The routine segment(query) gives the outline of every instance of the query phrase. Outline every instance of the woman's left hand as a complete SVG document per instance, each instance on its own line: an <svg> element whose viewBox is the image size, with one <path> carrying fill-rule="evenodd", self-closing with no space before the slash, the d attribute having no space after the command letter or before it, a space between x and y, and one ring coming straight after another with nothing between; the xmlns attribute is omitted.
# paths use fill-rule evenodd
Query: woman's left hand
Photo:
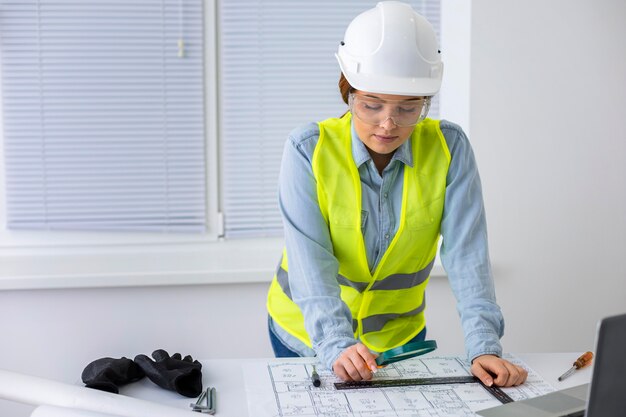
<svg viewBox="0 0 626 417"><path fill-rule="evenodd" d="M526 381L528 373L524 368L517 366L506 360L493 355L482 355L475 358L472 363L471 372L482 381L485 385L490 386L494 384L501 387L508 387L520 385Z"/></svg>

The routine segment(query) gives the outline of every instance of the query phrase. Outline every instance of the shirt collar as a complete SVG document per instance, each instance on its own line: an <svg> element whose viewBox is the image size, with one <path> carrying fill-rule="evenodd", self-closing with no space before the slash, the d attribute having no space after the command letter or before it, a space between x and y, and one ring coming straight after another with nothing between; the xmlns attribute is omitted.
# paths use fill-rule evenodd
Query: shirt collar
<svg viewBox="0 0 626 417"><path fill-rule="evenodd" d="M356 133L353 123L351 123L352 150L353 158L358 168L364 163L371 159L371 157L367 149ZM411 140L407 140L396 150L391 160L397 160L413 168L412 147Z"/></svg>

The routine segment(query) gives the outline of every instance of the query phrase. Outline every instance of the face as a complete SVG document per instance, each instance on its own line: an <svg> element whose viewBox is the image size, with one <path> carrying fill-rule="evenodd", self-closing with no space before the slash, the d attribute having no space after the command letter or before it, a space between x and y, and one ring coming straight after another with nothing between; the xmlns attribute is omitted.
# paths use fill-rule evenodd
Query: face
<svg viewBox="0 0 626 417"><path fill-rule="evenodd" d="M370 93L357 90L354 96L363 99L362 108L369 112L376 112L376 120L380 122L376 124L368 123L359 118L356 107L361 105L354 104L353 115L353 121L356 132L361 140L371 153L391 156L395 150L408 140L413 131L415 126L401 127L396 125L396 121L401 120L401 116L397 112L415 111L416 106L421 106L422 98L387 94Z"/></svg>

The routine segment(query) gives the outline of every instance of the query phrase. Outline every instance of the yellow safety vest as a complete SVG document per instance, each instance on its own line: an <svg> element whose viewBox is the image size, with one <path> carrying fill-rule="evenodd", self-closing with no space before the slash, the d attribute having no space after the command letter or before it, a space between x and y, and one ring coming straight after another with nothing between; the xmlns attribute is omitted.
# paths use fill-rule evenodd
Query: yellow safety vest
<svg viewBox="0 0 626 417"><path fill-rule="evenodd" d="M450 155L445 139L436 120L426 119L416 126L411 137L413 168L405 164L401 213L397 232L373 273L369 270L361 227L361 182L358 170L352 156L351 139L351 116L349 112L340 119L332 118L319 123L320 135L312 158L312 170L317 183L317 195L321 211L329 228L334 254L339 264L338 281L341 291L341 297L352 313L354 335L370 349L380 352L403 345L424 329L425 290L437 251ZM311 342L304 326L304 319L300 308L292 301L289 287L287 248L285 248L280 264L270 286L267 303L269 313L274 321L289 333L311 348Z"/></svg>

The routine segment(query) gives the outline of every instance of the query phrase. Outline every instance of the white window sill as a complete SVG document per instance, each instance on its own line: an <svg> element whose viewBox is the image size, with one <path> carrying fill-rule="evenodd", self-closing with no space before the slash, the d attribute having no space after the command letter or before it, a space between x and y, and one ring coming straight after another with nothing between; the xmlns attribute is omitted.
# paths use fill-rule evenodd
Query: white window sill
<svg viewBox="0 0 626 417"><path fill-rule="evenodd" d="M171 246L166 248L160 247L132 247L121 250L107 249L80 250L75 248L62 251L14 254L0 257L0 290L24 289L80 288L158 285L226 284L237 283L270 282L282 252L283 239L259 239L212 242L200 244Z"/></svg>
<svg viewBox="0 0 626 417"><path fill-rule="evenodd" d="M142 286L262 283L270 283L281 255L283 239L256 239L224 241L168 247L141 247L118 249L69 249L62 251L12 254L0 257L0 290L119 287ZM432 273L433 277L445 275L442 267L436 263Z"/></svg>

